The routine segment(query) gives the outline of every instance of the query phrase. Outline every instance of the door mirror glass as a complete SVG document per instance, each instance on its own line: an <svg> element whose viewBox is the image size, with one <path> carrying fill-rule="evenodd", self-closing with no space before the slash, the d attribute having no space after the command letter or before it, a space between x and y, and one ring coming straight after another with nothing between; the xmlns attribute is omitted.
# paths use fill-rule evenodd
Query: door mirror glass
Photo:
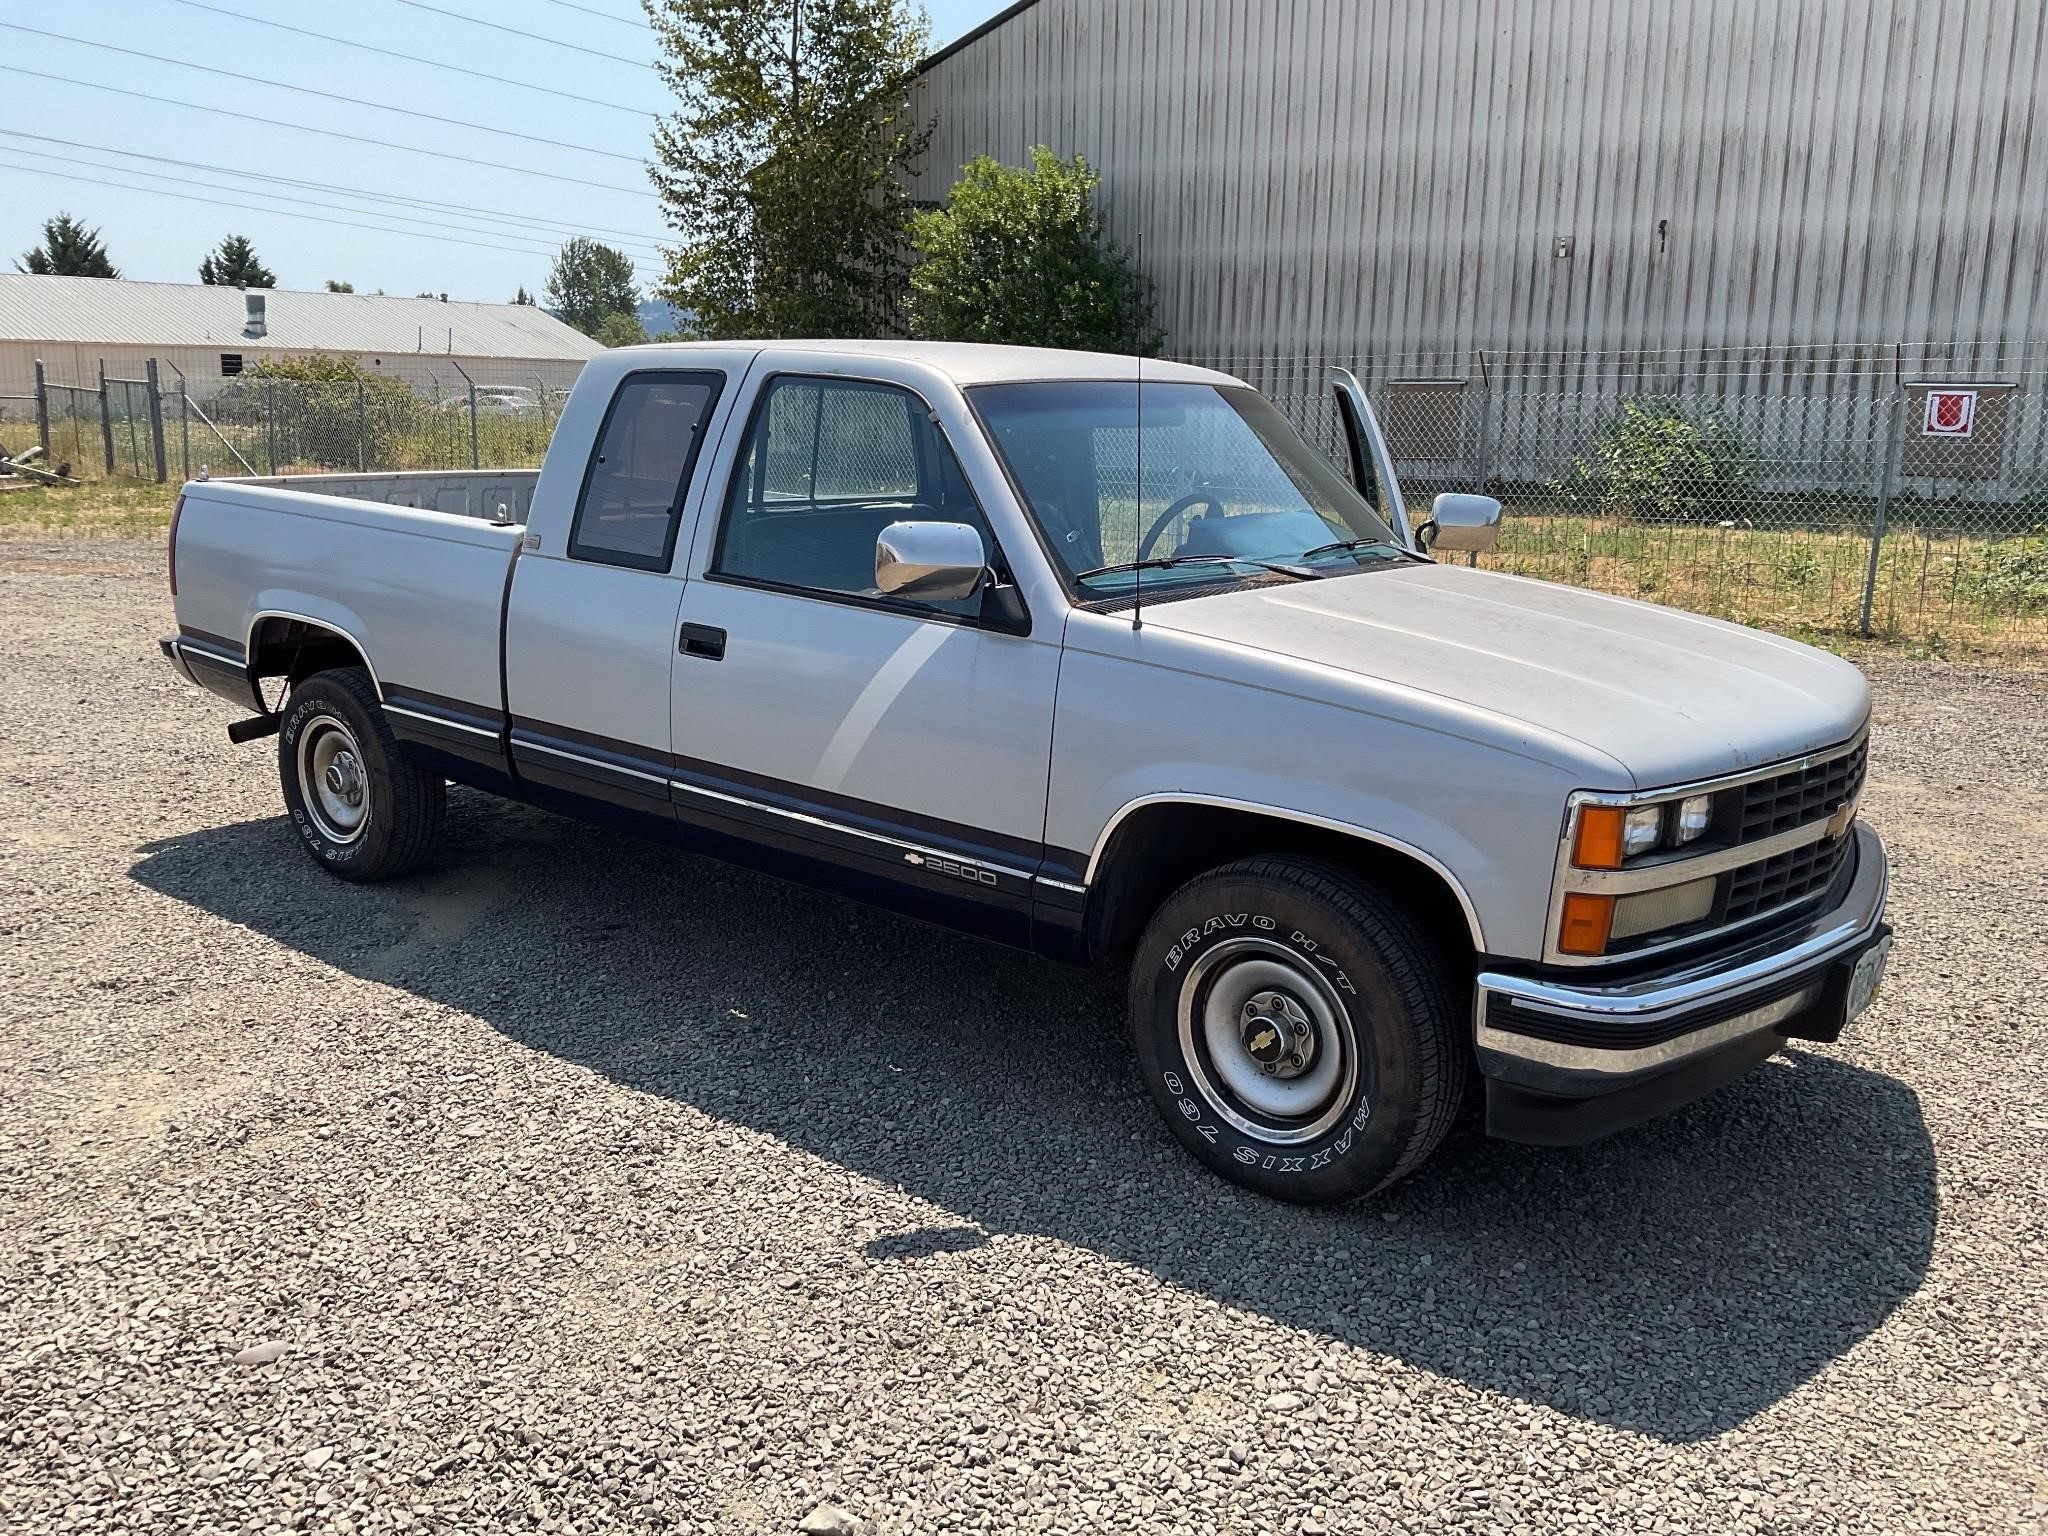
<svg viewBox="0 0 2048 1536"><path fill-rule="evenodd" d="M1493 497L1470 493L1442 493L1435 497L1431 509L1429 547L1434 551L1483 552L1493 548L1498 535L1503 505Z"/></svg>
<svg viewBox="0 0 2048 1536"><path fill-rule="evenodd" d="M982 537L976 529L963 523L927 521L898 521L886 526L876 539L874 557L875 584L881 593L906 599L939 602L958 601L974 595L987 571Z"/></svg>

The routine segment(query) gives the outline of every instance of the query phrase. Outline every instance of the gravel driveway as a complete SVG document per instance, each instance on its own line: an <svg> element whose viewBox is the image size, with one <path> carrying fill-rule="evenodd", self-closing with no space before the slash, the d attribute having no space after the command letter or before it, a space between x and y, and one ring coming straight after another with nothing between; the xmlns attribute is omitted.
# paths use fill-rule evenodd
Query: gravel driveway
<svg viewBox="0 0 2048 1536"><path fill-rule="evenodd" d="M0 1531L791 1531L826 1502L874 1532L2037 1531L2048 1529L2048 1026L2048 687L1932 664L1880 668L1871 818L1893 847L1898 947L1884 1000L1839 1048L1798 1049L1691 1111L1577 1152L1515 1148L1462 1132L1420 1176L1366 1207L1317 1214L1265 1202L1200 1173L1165 1137L1130 1065L1117 985L460 791L447 856L423 878L358 890L320 875L281 820L272 743L230 747L225 707L171 677L153 641L170 627L157 547L0 545L0 1260Z"/></svg>

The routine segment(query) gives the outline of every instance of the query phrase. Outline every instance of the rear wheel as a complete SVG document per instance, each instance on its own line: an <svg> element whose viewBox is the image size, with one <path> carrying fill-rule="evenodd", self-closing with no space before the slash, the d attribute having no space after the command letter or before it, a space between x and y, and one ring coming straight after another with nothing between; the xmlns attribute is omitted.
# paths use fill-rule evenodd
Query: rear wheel
<svg viewBox="0 0 2048 1536"><path fill-rule="evenodd" d="M1203 1164L1239 1184L1283 1200L1328 1205L1363 1196L1411 1172L1435 1149L1456 1115L1467 1069L1437 947L1411 915L1383 892L1338 867L1288 860L1252 858L1202 875L1169 898L1140 940L1131 975L1131 1013L1140 1068L1172 1132Z"/></svg>
<svg viewBox="0 0 2048 1536"><path fill-rule="evenodd" d="M445 810L445 782L406 760L388 726L367 670L347 668L318 673L293 686L279 731L279 767L285 802L300 840L322 867L345 880L376 881L408 873L430 857L440 836Z"/></svg>

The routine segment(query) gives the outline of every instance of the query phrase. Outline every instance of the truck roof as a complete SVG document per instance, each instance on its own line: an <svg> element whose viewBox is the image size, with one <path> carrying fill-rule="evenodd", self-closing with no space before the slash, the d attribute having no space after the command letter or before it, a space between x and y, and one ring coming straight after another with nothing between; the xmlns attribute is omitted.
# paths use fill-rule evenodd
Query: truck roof
<svg viewBox="0 0 2048 1536"><path fill-rule="evenodd" d="M887 358L922 364L943 373L959 385L1040 380L1108 379L1125 381L1136 377L1141 360L1129 355L1007 345L922 341L798 339L756 343L704 342L657 343L621 351L677 353L717 350L728 354L751 347L758 354L795 357L861 356ZM1230 375L1197 366L1143 358L1143 377L1149 382L1242 383Z"/></svg>

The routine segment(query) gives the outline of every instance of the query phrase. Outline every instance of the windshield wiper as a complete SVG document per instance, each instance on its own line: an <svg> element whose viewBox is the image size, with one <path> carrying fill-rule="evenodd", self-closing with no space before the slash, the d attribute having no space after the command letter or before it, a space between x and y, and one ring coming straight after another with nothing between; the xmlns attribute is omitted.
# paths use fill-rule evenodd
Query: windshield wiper
<svg viewBox="0 0 2048 1536"><path fill-rule="evenodd" d="M1387 539L1361 538L1335 541L1308 549L1296 558L1303 560L1322 554L1338 552L1353 552L1374 547L1387 549L1399 554L1408 552Z"/></svg>
<svg viewBox="0 0 2048 1536"><path fill-rule="evenodd" d="M1245 565L1302 579L1316 579L1312 573L1294 568L1292 563L1282 563L1241 556L1222 554L1195 554L1152 558L1140 561L1120 562L1080 572L1074 579L1082 582L1099 575L1198 565L1217 564Z"/></svg>

